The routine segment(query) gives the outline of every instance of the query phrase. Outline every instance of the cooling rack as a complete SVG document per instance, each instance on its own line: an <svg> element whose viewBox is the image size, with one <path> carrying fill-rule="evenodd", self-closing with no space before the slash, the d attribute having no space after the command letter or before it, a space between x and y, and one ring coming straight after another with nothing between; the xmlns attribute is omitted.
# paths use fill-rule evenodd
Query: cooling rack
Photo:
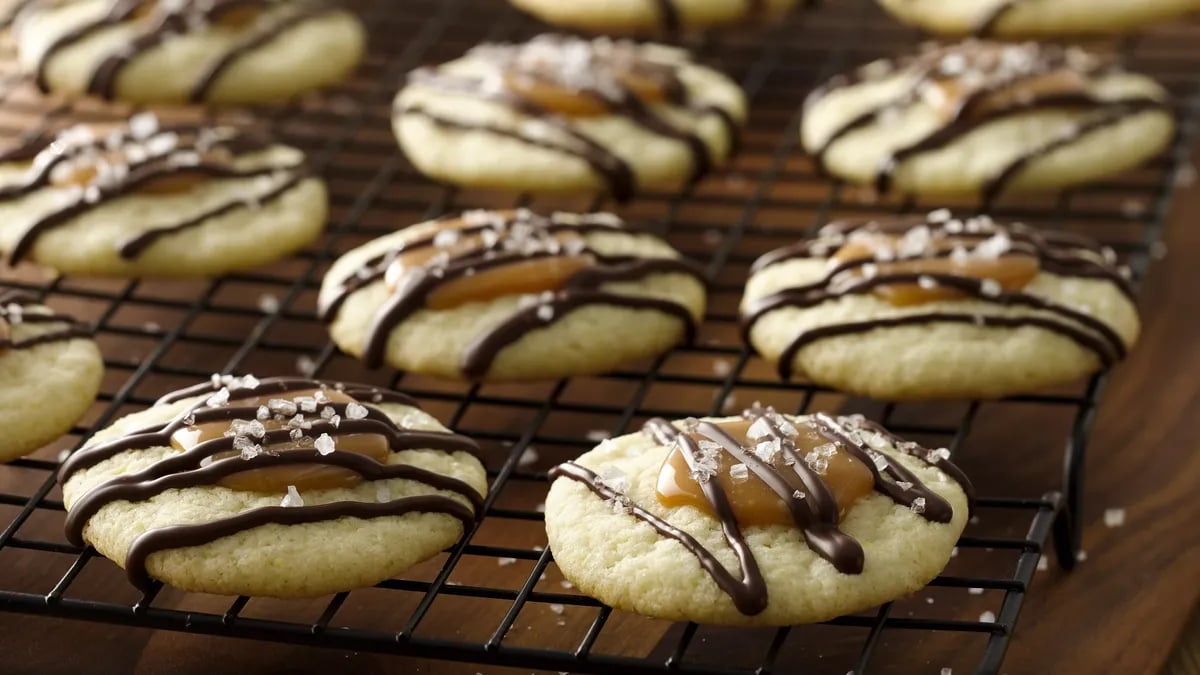
<svg viewBox="0 0 1200 675"><path fill-rule="evenodd" d="M50 277L31 269L0 271L0 284L25 289L91 322L106 356L107 373L100 399L80 425L58 443L0 469L0 610L151 628L560 672L621 673L767 673L998 672L1026 592L1048 559L1042 552L1053 536L1059 564L1069 569L1077 559L1084 452L1106 376L1045 393L992 402L889 404L851 398L805 382L783 383L738 340L736 307L748 266L757 256L838 217L927 210L948 204L876 196L820 178L798 145L799 105L812 86L846 67L909 49L922 38L882 16L868 0L831 0L770 29L737 31L685 42L704 59L740 79L751 101L752 118L740 155L729 170L706 179L685 195L649 194L623 206L596 199L520 197L515 203L543 210L611 208L659 233L706 267L713 283L708 315L694 344L610 375L531 385L466 385L388 372L370 372L335 350L314 314L317 284L333 258L349 248L401 226L456 209L514 206L512 195L440 187L421 178L396 150L389 125L390 98L406 70L451 58L481 40L522 39L542 29L498 0L359 0L373 34L371 53L356 79L332 91L255 115L285 141L307 150L330 184L332 207L329 231L317 244L281 264L205 282L141 282ZM161 587L144 595L132 589L114 565L63 540L61 496L52 477L61 458L114 418L150 404L164 392L219 372L297 373L400 386L459 431L481 440L491 481L485 517L459 544L403 575L371 588L308 601L208 597ZM862 412L921 442L950 448L984 495L946 571L922 593L821 625L749 630L651 621L613 610L579 594L561 577L545 544L541 510L549 468L653 416L678 417L729 412L757 400L790 411ZM1175 186L1195 177L1186 157L1200 108L1198 24L1188 22L1144 36L1094 44L1165 83L1178 100L1182 131L1168 154L1119 179L1045 197L1001 200L992 211L997 215L1089 234L1116 248L1139 281L1154 257ZM131 111L99 104L46 102L15 77L0 78L0 134L11 138L50 120L109 119ZM977 205L961 201L948 205L969 212Z"/></svg>

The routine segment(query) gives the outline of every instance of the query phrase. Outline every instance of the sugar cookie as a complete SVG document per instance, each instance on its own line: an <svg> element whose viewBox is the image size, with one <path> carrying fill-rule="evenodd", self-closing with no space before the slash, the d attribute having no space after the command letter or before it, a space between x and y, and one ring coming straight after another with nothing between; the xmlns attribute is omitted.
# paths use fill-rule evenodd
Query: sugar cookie
<svg viewBox="0 0 1200 675"><path fill-rule="evenodd" d="M394 102L393 125L401 146L416 168L436 179L461 185L548 192L608 191L619 200L628 199L637 189L681 187L728 160L745 114L744 96L736 84L717 72L694 63L686 52L660 45L543 35L521 45L489 44L476 47L460 60L413 72Z"/></svg>
<svg viewBox="0 0 1200 675"><path fill-rule="evenodd" d="M345 351L363 359L370 368L387 363L400 369L451 377L484 380L528 380L607 372L626 362L659 355L693 334L706 306L704 276L661 239L629 230L612 214L554 214L546 218L523 209L513 212L471 211L462 216L427 222L381 237L345 254L329 269L319 297L321 315L329 322L333 340Z"/></svg>
<svg viewBox="0 0 1200 675"><path fill-rule="evenodd" d="M767 254L754 263L741 308L745 336L759 353L778 366L782 378L798 370L816 382L850 392L885 399L1006 396L1074 380L1117 362L1136 341L1140 324L1130 286L1112 251L1082 237L996 222L984 216L959 221L943 210L921 217L833 223L817 237Z"/></svg>
<svg viewBox="0 0 1200 675"><path fill-rule="evenodd" d="M1199 0L1052 0L879 0L880 4L903 22L937 33L959 35L971 33L978 35L1044 37L1093 33L1116 33L1127 32L1149 24L1200 9Z"/></svg>
<svg viewBox="0 0 1200 675"><path fill-rule="evenodd" d="M449 432L405 395L371 386L299 379L214 376L211 382L170 394L147 410L124 417L99 433L65 462L60 472L70 542L90 545L125 569L132 583L144 590L156 579L186 591L302 598L372 585L397 574L454 543L478 515L486 485L485 469L471 453L478 448L471 440Z"/></svg>
<svg viewBox="0 0 1200 675"><path fill-rule="evenodd" d="M568 2L557 0L510 0L513 5L550 24L584 31L609 34L642 34L655 31L668 34L675 34L685 30L702 29L748 21L770 21L778 18L796 4L796 0L575 0Z"/></svg>
<svg viewBox="0 0 1200 675"><path fill-rule="evenodd" d="M931 451L898 438L861 417L785 416L756 405L740 417L648 421L642 432L611 439L574 461L555 467L545 513L548 541L558 567L581 591L615 608L661 619L742 625L785 625L823 621L884 603L922 588L944 568L967 521L971 487L944 449Z"/></svg>

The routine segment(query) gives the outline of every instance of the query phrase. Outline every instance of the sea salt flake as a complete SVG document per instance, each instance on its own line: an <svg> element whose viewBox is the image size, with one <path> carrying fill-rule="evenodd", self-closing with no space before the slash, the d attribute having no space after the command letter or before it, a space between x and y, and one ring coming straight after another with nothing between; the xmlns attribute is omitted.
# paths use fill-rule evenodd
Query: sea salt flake
<svg viewBox="0 0 1200 675"><path fill-rule="evenodd" d="M917 281L920 288L927 290L933 289L937 287L937 281L932 277L925 275L920 275Z"/></svg>
<svg viewBox="0 0 1200 675"><path fill-rule="evenodd" d="M1049 566L1049 562L1047 557L1043 555L1039 557L1036 568L1039 571L1044 571L1048 570Z"/></svg>
<svg viewBox="0 0 1200 675"><path fill-rule="evenodd" d="M982 279L980 282L980 291L982 295L993 298L998 297L1002 294L1003 289L1000 283L992 279Z"/></svg>
<svg viewBox="0 0 1200 675"><path fill-rule="evenodd" d="M739 483L748 480L749 476L749 469L747 465L743 463L738 463L730 466L729 472L731 480L735 483Z"/></svg>
<svg viewBox="0 0 1200 675"><path fill-rule="evenodd" d="M143 112L131 117L129 121L129 129L132 137L138 140L145 140L154 134L159 128L159 121L156 115L150 112Z"/></svg>
<svg viewBox="0 0 1200 675"><path fill-rule="evenodd" d="M807 464L811 470L820 475L824 475L828 469L828 460L821 458L815 458L810 455L805 458Z"/></svg>
<svg viewBox="0 0 1200 675"><path fill-rule="evenodd" d="M196 420L195 415L190 412L181 419L181 424L188 426L194 425Z"/></svg>
<svg viewBox="0 0 1200 675"><path fill-rule="evenodd" d="M929 463L934 463L945 460L949 460L951 456L950 450L946 448L940 448L929 451L926 458Z"/></svg>
<svg viewBox="0 0 1200 675"><path fill-rule="evenodd" d="M298 373L306 377L311 377L316 370L316 363L312 358L306 355L300 355L296 361L296 369Z"/></svg>
<svg viewBox="0 0 1200 675"><path fill-rule="evenodd" d="M315 397L305 396L303 397L298 397L294 399L300 410L307 413L312 413L317 411L318 403Z"/></svg>
<svg viewBox="0 0 1200 675"><path fill-rule="evenodd" d="M976 587L972 587L967 590L970 595L981 595L985 592L983 588Z"/></svg>
<svg viewBox="0 0 1200 675"><path fill-rule="evenodd" d="M799 490L795 490L792 494L793 498L798 499L805 499L806 495L803 491Z"/></svg>
<svg viewBox="0 0 1200 675"><path fill-rule="evenodd" d="M1087 552L1081 549L1076 555L1076 562L1083 562L1087 560L1088 556Z"/></svg>
<svg viewBox="0 0 1200 675"><path fill-rule="evenodd" d="M609 431L601 429L593 429L586 432L585 436L587 440L595 442L603 441L612 437Z"/></svg>
<svg viewBox="0 0 1200 675"><path fill-rule="evenodd" d="M290 508L302 507L305 503L294 485L289 485L287 488L287 494L281 501L280 506Z"/></svg>
<svg viewBox="0 0 1200 675"><path fill-rule="evenodd" d="M294 441L299 441L304 435L303 430L299 429L292 429L289 433L289 437Z"/></svg>
<svg viewBox="0 0 1200 675"><path fill-rule="evenodd" d="M545 304L541 304L536 311L536 315L539 320L546 322L552 321L555 315L555 310L553 306Z"/></svg>
<svg viewBox="0 0 1200 675"><path fill-rule="evenodd" d="M561 604L550 604L549 608L553 613L562 615L565 611L565 607Z"/></svg>
<svg viewBox="0 0 1200 675"><path fill-rule="evenodd" d="M332 453L336 450L336 445L334 439L324 432L315 440L314 445L315 449L322 455L328 455Z"/></svg>
<svg viewBox="0 0 1200 675"><path fill-rule="evenodd" d="M733 367L732 363L729 360L719 359L713 362L712 366L712 370L715 375L719 377L725 377L732 371Z"/></svg>
<svg viewBox="0 0 1200 675"><path fill-rule="evenodd" d="M261 421L256 419L249 421L246 425L246 432L251 436L255 438L263 438L266 434L267 430Z"/></svg>
<svg viewBox="0 0 1200 675"><path fill-rule="evenodd" d="M750 439L757 439L766 437L771 435L771 429L770 422L764 417L758 417L750 426L747 431L747 437Z"/></svg>
<svg viewBox="0 0 1200 675"><path fill-rule="evenodd" d="M1108 527L1113 528L1122 526L1125 523L1126 515L1125 509L1121 508L1111 508L1104 511L1104 524Z"/></svg>
<svg viewBox="0 0 1200 675"><path fill-rule="evenodd" d="M503 567L512 565L517 562L517 559L512 557L501 557L497 559L497 565Z"/></svg>
<svg viewBox="0 0 1200 675"><path fill-rule="evenodd" d="M575 587L573 583L567 580L560 581L560 586L565 589L571 590Z"/></svg>
<svg viewBox="0 0 1200 675"><path fill-rule="evenodd" d="M952 214L949 209L942 208L929 212L926 217L929 223L944 223L952 218Z"/></svg>
<svg viewBox="0 0 1200 675"><path fill-rule="evenodd" d="M770 439L757 443L754 448L754 453L757 458L764 462L769 463L773 462L778 454L782 449L782 445L780 439Z"/></svg>
<svg viewBox="0 0 1200 675"><path fill-rule="evenodd" d="M940 671L940 675L953 675L953 671L952 668L948 667L943 667Z"/></svg>
<svg viewBox="0 0 1200 675"><path fill-rule="evenodd" d="M909 509L914 513L920 514L925 512L926 504L925 498L921 497L916 497L913 501Z"/></svg>
<svg viewBox="0 0 1200 675"><path fill-rule="evenodd" d="M270 410L267 406L258 406L256 413L256 419L261 420L267 420L271 418L272 414Z"/></svg>
<svg viewBox="0 0 1200 675"><path fill-rule="evenodd" d="M520 467L527 467L532 465L538 461L539 455L536 449L532 446L527 446L522 452L518 459L517 464Z"/></svg>
<svg viewBox="0 0 1200 675"><path fill-rule="evenodd" d="M258 307L264 314L271 315L277 314L280 308L280 304L278 298L271 294L261 294L258 300Z"/></svg>
<svg viewBox="0 0 1200 675"><path fill-rule="evenodd" d="M284 399L269 399L267 407L277 413L289 416L294 415L298 412L298 407L295 402Z"/></svg>
<svg viewBox="0 0 1200 675"><path fill-rule="evenodd" d="M994 623L996 619L995 614L990 611L984 611L979 617L979 621L985 623Z"/></svg>
<svg viewBox="0 0 1200 675"><path fill-rule="evenodd" d="M225 405L229 402L230 394L228 388L222 387L220 390L206 399L205 406L212 407L220 407Z"/></svg>
<svg viewBox="0 0 1200 675"><path fill-rule="evenodd" d="M390 502L392 498L389 484L385 482L381 482L376 485L376 501L380 503Z"/></svg>
<svg viewBox="0 0 1200 675"><path fill-rule="evenodd" d="M896 481L896 485L902 489L900 490L907 491L913 487L913 483L904 481Z"/></svg>
<svg viewBox="0 0 1200 675"><path fill-rule="evenodd" d="M363 419L369 416L369 410L364 406L356 402L351 402L346 405L345 413L347 418L352 420Z"/></svg>

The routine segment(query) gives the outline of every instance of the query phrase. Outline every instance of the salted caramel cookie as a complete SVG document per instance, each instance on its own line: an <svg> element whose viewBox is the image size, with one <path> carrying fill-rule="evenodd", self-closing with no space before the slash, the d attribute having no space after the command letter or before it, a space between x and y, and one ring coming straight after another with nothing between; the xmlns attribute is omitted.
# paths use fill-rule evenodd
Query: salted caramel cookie
<svg viewBox="0 0 1200 675"><path fill-rule="evenodd" d="M167 395L147 410L124 417L99 433L63 464L59 477L67 510L66 537L77 546L88 544L126 570L132 584L146 590L156 580L188 591L301 598L369 586L397 574L453 544L478 515L487 486L484 468L474 456L475 442L448 431L406 395L373 386L299 379L214 376L212 381Z"/></svg>
<svg viewBox="0 0 1200 675"><path fill-rule="evenodd" d="M73 0L33 4L24 9L14 27L21 63L44 91L75 95L87 94L135 103L166 102L258 103L282 100L342 80L362 59L366 37L360 21L352 14L322 0Z"/></svg>
<svg viewBox="0 0 1200 675"><path fill-rule="evenodd" d="M983 215L959 221L943 210L919 217L832 223L813 239L770 252L754 263L741 306L744 336L765 359L776 364L783 379L798 371L820 384L881 399L974 398L1012 395L1074 380L1119 361L1137 340L1140 324L1125 269L1116 266L1114 252L1080 236L1038 230L1016 223L997 223Z"/></svg>
<svg viewBox="0 0 1200 675"><path fill-rule="evenodd" d="M1004 36L1042 37L1096 33L1122 33L1159 21L1200 9L1200 1L1189 0L1053 0L878 0L881 5L903 22L939 34L961 35L968 34Z"/></svg>
<svg viewBox="0 0 1200 675"><path fill-rule="evenodd" d="M786 625L822 621L882 604L922 588L944 568L967 521L971 487L945 449L929 450L902 440L861 417L786 416L756 405L738 417L648 421L642 432L611 439L576 460L553 468L545 515L549 544L561 573L585 593L615 608L661 619L740 625Z"/></svg>
<svg viewBox="0 0 1200 675"><path fill-rule="evenodd" d="M88 328L69 316L58 314L22 293L0 291L0 430L0 462L8 461L34 451L68 431L90 407L98 393L104 368L102 358Z"/></svg>
<svg viewBox="0 0 1200 675"><path fill-rule="evenodd" d="M394 102L393 125L403 151L417 168L433 178L455 184L541 192L606 190L621 201L643 188L677 188L697 179L729 158L745 114L744 96L738 86L721 74L694 63L686 52L665 46L599 38L593 40L545 34L523 44L484 44L458 60L413 72Z"/></svg>
<svg viewBox="0 0 1200 675"><path fill-rule="evenodd" d="M513 212L471 211L455 217L418 224L372 241L343 255L331 268L323 282L318 303L336 344L374 368L386 363L403 370L457 378L492 381L555 378L609 371L628 361L656 356L692 335L705 310L705 285L700 271L659 238L630 230L612 214L555 214L545 217L523 209Z"/></svg>
<svg viewBox="0 0 1200 675"><path fill-rule="evenodd" d="M302 152L235 128L197 125L162 125L153 114L141 113L119 128L71 127L53 136L39 136L0 156L0 249L9 265L28 260L66 273L117 276L187 277L215 275L264 264L286 256L314 240L324 227L327 207L325 183L308 172Z"/></svg>
<svg viewBox="0 0 1200 675"><path fill-rule="evenodd" d="M807 98L802 129L803 144L824 171L853 183L873 185L879 190L918 194L979 195L987 202L1008 191L1054 190L1114 175L1134 167L1160 153L1172 139L1175 123L1166 92L1156 83L1078 49L1028 43L1008 45L970 40L953 45L926 49L914 57L896 62L878 61L862 68L854 75L836 78Z"/></svg>
<svg viewBox="0 0 1200 675"><path fill-rule="evenodd" d="M510 0L513 5L550 24L590 32L612 34L643 34L653 32L673 34L692 29L702 29L743 22L768 21L779 17L796 4L796 0L616 0L576 0L569 2L554 0Z"/></svg>

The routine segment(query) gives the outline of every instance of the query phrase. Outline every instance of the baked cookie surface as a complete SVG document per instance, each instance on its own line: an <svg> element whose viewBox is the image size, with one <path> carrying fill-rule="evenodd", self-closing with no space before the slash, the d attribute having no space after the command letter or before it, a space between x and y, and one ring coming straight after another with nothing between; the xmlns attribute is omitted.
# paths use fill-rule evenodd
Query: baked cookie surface
<svg viewBox="0 0 1200 675"><path fill-rule="evenodd" d="M102 358L89 329L68 316L56 313L26 295L0 290L0 430L0 462L8 461L34 451L68 431L91 406L99 390L104 368Z"/></svg>
<svg viewBox="0 0 1200 675"><path fill-rule="evenodd" d="M232 127L163 124L151 113L141 113L111 130L77 125L53 135L38 136L0 156L0 249L9 265L28 260L66 273L111 276L193 277L215 275L271 262L296 251L320 235L326 220L327 198L323 181L310 174L302 152Z"/></svg>
<svg viewBox="0 0 1200 675"><path fill-rule="evenodd" d="M665 46L599 38L593 40L545 34L520 45L486 44L472 49L463 58L435 67L415 70L394 101L393 126L401 147L414 165L429 177L455 184L539 192L584 192L607 191L620 201L645 188L678 189L724 163L730 155L745 114L744 96L738 86L720 73L694 63L686 52Z"/></svg>
<svg viewBox="0 0 1200 675"><path fill-rule="evenodd" d="M657 356L692 335L705 310L706 294L702 273L661 239L628 229L612 214L555 214L545 217L523 209L512 212L469 211L457 217L421 223L372 241L343 255L325 275L319 299L321 316L330 322L331 337L341 348L375 368L385 363L399 369L448 377L490 381L543 379L607 372L629 361Z"/></svg>
<svg viewBox="0 0 1200 675"><path fill-rule="evenodd" d="M478 448L470 439L451 433L403 394L371 386L297 379L214 376L213 381L168 395L150 409L124 417L102 431L65 462L59 474L68 515L66 536L77 545L89 544L125 569L132 583L145 590L156 580L189 591L304 598L372 585L392 576L454 544L477 515L487 488L484 468L471 452Z"/></svg>
<svg viewBox="0 0 1200 675"><path fill-rule="evenodd" d="M21 64L44 91L75 95L87 94L136 103L169 102L257 103L282 100L342 80L362 59L366 34L356 16L320 0L213 0L206 2L138 0L74 0L60 3L35 3L23 9L14 25Z"/></svg>
<svg viewBox="0 0 1200 675"><path fill-rule="evenodd" d="M754 264L741 306L744 336L763 357L776 364L783 379L798 371L816 382L853 393L884 399L1000 397L1072 381L1118 361L1136 341L1140 326L1131 288L1111 251L1084 237L995 222L985 216L959 220L940 210L923 217L832 223L813 239L766 254Z"/></svg>
<svg viewBox="0 0 1200 675"><path fill-rule="evenodd" d="M673 34L684 30L705 28L736 23L771 20L781 15L796 4L796 0L577 0L571 2L562 2L555 0L510 0L513 5L550 24L591 32L625 34L640 34L655 32Z"/></svg>
<svg viewBox="0 0 1200 675"><path fill-rule="evenodd" d="M801 133L804 146L825 172L853 183L872 185L880 192L932 195L979 195L986 203L1005 193L1054 190L1122 173L1161 153L1174 134L1175 120L1165 90L1148 78L1124 70L1082 50L1030 43L1009 45L969 40L954 45L927 48L914 57L894 62L877 60L849 76L836 77L807 98Z"/></svg>
<svg viewBox="0 0 1200 675"><path fill-rule="evenodd" d="M967 34L1005 36L1042 37L1091 33L1122 33L1159 21L1200 9L1200 3L1196 0L1065 0L1048 1L1043 0L878 0L881 5L903 22L935 33L957 35Z"/></svg>
<svg viewBox="0 0 1200 675"><path fill-rule="evenodd" d="M555 478L546 501L546 530L557 567L584 592L611 606L655 618L738 625L784 625L822 621L875 606L920 589L943 569L968 519L969 483L943 450L930 451L897 438L860 417L786 416L756 406L737 418L648 422L643 432L619 437L550 472Z"/></svg>

